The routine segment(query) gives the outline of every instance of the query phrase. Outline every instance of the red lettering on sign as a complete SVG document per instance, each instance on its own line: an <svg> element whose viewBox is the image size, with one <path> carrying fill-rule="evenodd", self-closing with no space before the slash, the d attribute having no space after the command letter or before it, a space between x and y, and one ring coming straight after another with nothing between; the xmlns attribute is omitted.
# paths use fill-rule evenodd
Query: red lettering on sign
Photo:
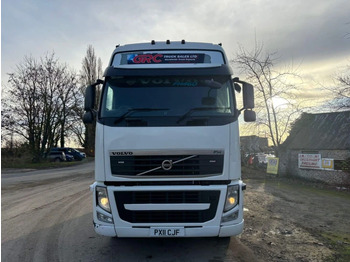
<svg viewBox="0 0 350 262"><path fill-rule="evenodd" d="M154 55L150 54L142 54L144 55L139 55L134 57L133 60L133 62L137 64L150 63L159 63L163 61L159 58L162 58L163 56L162 54L158 54Z"/></svg>
<svg viewBox="0 0 350 262"><path fill-rule="evenodd" d="M161 58L164 56L161 54L157 54L153 56L153 60L155 63L159 63L163 61L162 60L157 58Z"/></svg>

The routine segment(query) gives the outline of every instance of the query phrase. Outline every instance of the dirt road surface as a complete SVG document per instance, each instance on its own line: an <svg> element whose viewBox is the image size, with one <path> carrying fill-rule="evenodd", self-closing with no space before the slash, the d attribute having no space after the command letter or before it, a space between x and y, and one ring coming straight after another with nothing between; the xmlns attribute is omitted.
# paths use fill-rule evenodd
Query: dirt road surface
<svg viewBox="0 0 350 262"><path fill-rule="evenodd" d="M248 210L245 213L245 228L239 240L252 250L256 256L260 257L264 261L350 261L350 193L347 189L326 186L301 180L284 179L253 170L245 170L244 175L247 188L245 206Z"/></svg>
<svg viewBox="0 0 350 262"><path fill-rule="evenodd" d="M339 192L333 189L325 189L312 184L277 178L246 169L244 176L247 187L245 194L245 229L243 235L229 239L209 238L181 239L118 239L99 236L94 231L92 225L92 195L88 189L93 180L93 165L89 163L75 167L71 170L66 168L43 171L20 172L10 174L2 173L2 251L1 255L2 261L164 261L208 261L212 262L235 261L350 261L349 249L350 241L350 192Z"/></svg>

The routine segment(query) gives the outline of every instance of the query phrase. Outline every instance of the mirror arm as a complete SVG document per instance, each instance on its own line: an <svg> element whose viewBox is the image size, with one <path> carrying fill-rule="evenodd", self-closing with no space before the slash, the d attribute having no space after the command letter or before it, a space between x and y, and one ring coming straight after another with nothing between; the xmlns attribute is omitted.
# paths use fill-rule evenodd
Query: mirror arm
<svg viewBox="0 0 350 262"><path fill-rule="evenodd" d="M247 82L241 80L240 81L238 77L233 78L232 80L234 83L247 84Z"/></svg>
<svg viewBox="0 0 350 262"><path fill-rule="evenodd" d="M247 110L253 110L253 108L249 108L244 107L242 108L237 110L239 113L240 115L242 111Z"/></svg>
<svg viewBox="0 0 350 262"><path fill-rule="evenodd" d="M98 112L96 109L88 109L90 110L85 110L85 112L91 112L95 118Z"/></svg>
<svg viewBox="0 0 350 262"><path fill-rule="evenodd" d="M97 111L98 110L94 109L89 110L91 111L94 117L96 117L97 113Z"/></svg>
<svg viewBox="0 0 350 262"><path fill-rule="evenodd" d="M98 79L95 81L97 82L91 85L95 87L96 86L104 83L104 81L100 79Z"/></svg>

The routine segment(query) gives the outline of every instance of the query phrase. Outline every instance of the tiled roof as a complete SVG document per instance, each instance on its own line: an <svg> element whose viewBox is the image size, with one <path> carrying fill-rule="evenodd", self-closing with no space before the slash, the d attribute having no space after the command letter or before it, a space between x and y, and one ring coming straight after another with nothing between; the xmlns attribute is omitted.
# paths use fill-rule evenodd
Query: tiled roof
<svg viewBox="0 0 350 262"><path fill-rule="evenodd" d="M281 147L291 149L314 150L350 150L350 111L343 111L345 112L340 112L316 114L310 114L304 113L294 124L289 136Z"/></svg>

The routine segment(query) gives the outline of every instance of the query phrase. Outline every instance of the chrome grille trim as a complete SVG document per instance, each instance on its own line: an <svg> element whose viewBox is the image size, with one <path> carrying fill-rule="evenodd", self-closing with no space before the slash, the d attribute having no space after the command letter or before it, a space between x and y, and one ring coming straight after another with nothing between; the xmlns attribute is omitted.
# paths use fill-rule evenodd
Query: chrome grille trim
<svg viewBox="0 0 350 262"><path fill-rule="evenodd" d="M130 176L134 177L149 176L157 176L155 177L164 176L168 177L171 176L189 176L193 177L198 176L206 176L222 174L223 170L224 158L224 154L214 154L211 150L212 154L175 155L138 155L117 155L110 156L110 162L111 172L113 176Z"/></svg>

